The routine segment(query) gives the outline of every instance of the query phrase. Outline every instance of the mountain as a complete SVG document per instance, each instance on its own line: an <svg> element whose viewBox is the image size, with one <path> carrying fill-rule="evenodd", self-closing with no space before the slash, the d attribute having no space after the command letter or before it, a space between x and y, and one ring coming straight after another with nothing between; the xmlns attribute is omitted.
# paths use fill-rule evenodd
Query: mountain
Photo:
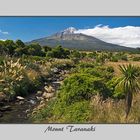
<svg viewBox="0 0 140 140"><path fill-rule="evenodd" d="M36 39L26 43L27 44L35 43L39 43L41 46L45 46L45 45L49 46L54 47L58 45L61 45L66 48L73 49L84 50L88 51L95 50L102 51L100 50L109 51L134 51L137 49L122 46L109 43L103 41L94 37L79 33L75 33L76 29L72 27L71 27L69 28L68 28L63 31L57 33L48 37L40 38L41 39Z"/></svg>

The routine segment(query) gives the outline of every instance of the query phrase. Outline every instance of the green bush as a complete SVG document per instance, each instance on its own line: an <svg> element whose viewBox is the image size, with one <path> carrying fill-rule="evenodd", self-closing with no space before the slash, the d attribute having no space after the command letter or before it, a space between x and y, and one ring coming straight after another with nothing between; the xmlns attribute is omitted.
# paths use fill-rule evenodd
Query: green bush
<svg viewBox="0 0 140 140"><path fill-rule="evenodd" d="M92 113L92 110L90 106L89 101L79 101L81 102L76 102L68 106L64 106L60 103L58 104L57 102L54 106L53 111L51 111L52 115L53 116L48 119L49 122L65 123L87 123Z"/></svg>
<svg viewBox="0 0 140 140"><path fill-rule="evenodd" d="M121 87L117 85L118 83L118 77L115 77L113 78L109 81L107 83L107 87L110 89L111 93L111 97L114 98L118 98L119 99L124 98L124 94L125 95L123 90L122 87Z"/></svg>
<svg viewBox="0 0 140 140"><path fill-rule="evenodd" d="M135 57L134 56L133 61L140 61L140 57Z"/></svg>
<svg viewBox="0 0 140 140"><path fill-rule="evenodd" d="M120 58L121 60L128 61L127 55L122 55Z"/></svg>
<svg viewBox="0 0 140 140"><path fill-rule="evenodd" d="M94 68L95 66L95 64L94 63L86 62L82 62L78 64L78 67L83 68Z"/></svg>
<svg viewBox="0 0 140 140"><path fill-rule="evenodd" d="M110 61L114 62L118 62L119 58L118 58L114 56L112 56L110 60Z"/></svg>
<svg viewBox="0 0 140 140"><path fill-rule="evenodd" d="M60 58L58 59L63 58L61 59L65 58L69 58L70 52L69 50L62 47L62 46L58 46L56 47L51 50L47 52L46 57L53 58Z"/></svg>

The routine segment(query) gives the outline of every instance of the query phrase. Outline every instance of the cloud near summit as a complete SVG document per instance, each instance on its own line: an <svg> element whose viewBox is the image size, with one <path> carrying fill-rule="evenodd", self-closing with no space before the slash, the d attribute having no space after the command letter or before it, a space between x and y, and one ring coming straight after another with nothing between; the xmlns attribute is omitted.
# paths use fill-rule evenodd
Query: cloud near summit
<svg viewBox="0 0 140 140"><path fill-rule="evenodd" d="M132 26L119 27L113 28L109 27L108 25L104 26L100 24L94 27L95 28L87 29L80 29L74 32L77 33L81 33L91 36L95 37L104 41L110 43L121 45L128 47L134 47L132 48L140 47L140 27Z"/></svg>
<svg viewBox="0 0 140 140"><path fill-rule="evenodd" d="M6 31L4 31L0 30L0 33L4 35L10 34Z"/></svg>

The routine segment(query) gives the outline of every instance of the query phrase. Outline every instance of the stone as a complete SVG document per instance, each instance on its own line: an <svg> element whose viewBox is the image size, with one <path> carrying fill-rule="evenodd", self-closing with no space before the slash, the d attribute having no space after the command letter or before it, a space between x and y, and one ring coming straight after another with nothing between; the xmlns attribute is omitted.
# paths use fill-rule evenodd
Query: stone
<svg viewBox="0 0 140 140"><path fill-rule="evenodd" d="M54 93L48 93L45 92L44 91L43 96L45 99L49 99L53 97L54 95Z"/></svg>
<svg viewBox="0 0 140 140"><path fill-rule="evenodd" d="M40 101L43 100L43 97L40 97L36 96L36 99Z"/></svg>
<svg viewBox="0 0 140 140"><path fill-rule="evenodd" d="M37 91L37 94L40 95L44 92L41 91Z"/></svg>
<svg viewBox="0 0 140 140"><path fill-rule="evenodd" d="M37 103L35 101L31 99L32 100L29 100L30 103L34 105L35 104Z"/></svg>
<svg viewBox="0 0 140 140"><path fill-rule="evenodd" d="M54 73L59 73L59 69L55 67L56 68L54 68L50 70Z"/></svg>
<svg viewBox="0 0 140 140"><path fill-rule="evenodd" d="M58 84L62 85L63 81L54 81L53 84Z"/></svg>
<svg viewBox="0 0 140 140"><path fill-rule="evenodd" d="M19 100L23 100L26 99L20 96L15 97Z"/></svg>
<svg viewBox="0 0 140 140"><path fill-rule="evenodd" d="M19 103L20 105L24 104L24 101L20 101Z"/></svg>
<svg viewBox="0 0 140 140"><path fill-rule="evenodd" d="M53 87L51 86L45 86L44 89L46 92L50 93L54 91Z"/></svg>
<svg viewBox="0 0 140 140"><path fill-rule="evenodd" d="M64 77L60 77L59 79L60 81L64 80Z"/></svg>
<svg viewBox="0 0 140 140"><path fill-rule="evenodd" d="M30 112L30 109L28 109L24 112L26 113Z"/></svg>
<svg viewBox="0 0 140 140"><path fill-rule="evenodd" d="M40 104L37 108L37 110L39 110L43 108L46 104L44 103L42 104Z"/></svg>
<svg viewBox="0 0 140 140"><path fill-rule="evenodd" d="M44 103L43 99L40 103L40 104L44 104Z"/></svg>

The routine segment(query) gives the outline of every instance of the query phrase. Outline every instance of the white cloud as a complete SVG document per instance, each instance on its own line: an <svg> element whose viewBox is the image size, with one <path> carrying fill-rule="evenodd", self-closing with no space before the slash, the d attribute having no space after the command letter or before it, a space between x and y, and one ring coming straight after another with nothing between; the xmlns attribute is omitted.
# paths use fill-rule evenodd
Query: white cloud
<svg viewBox="0 0 140 140"><path fill-rule="evenodd" d="M5 41L7 39L0 39L1 41Z"/></svg>
<svg viewBox="0 0 140 140"><path fill-rule="evenodd" d="M0 30L0 33L5 35L9 34L9 32Z"/></svg>
<svg viewBox="0 0 140 140"><path fill-rule="evenodd" d="M77 33L81 33L91 36L95 37L104 41L110 43L121 45L129 47L134 47L132 48L140 47L140 27L132 26L118 27L114 28L110 28L108 25L104 26L101 24L98 25L91 29L80 29L74 32Z"/></svg>

